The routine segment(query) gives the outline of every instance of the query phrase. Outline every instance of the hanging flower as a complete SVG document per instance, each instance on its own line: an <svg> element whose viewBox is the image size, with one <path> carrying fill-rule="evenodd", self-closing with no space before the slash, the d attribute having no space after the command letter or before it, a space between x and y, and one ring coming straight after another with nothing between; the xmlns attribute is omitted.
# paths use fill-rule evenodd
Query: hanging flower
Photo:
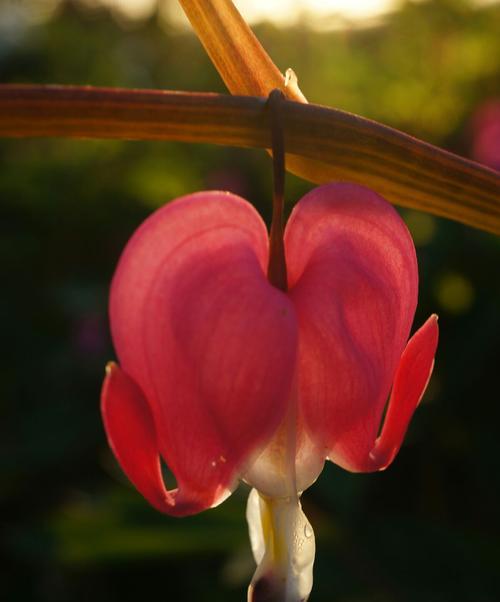
<svg viewBox="0 0 500 602"><path fill-rule="evenodd" d="M260 600L274 591L276 600L306 600L311 588L315 536L300 506L300 494L315 481L327 459L352 472L368 472L386 469L398 452L411 417L425 389L432 370L438 334L435 314L408 340L417 301L417 266L414 247L405 225L391 205L369 189L347 183L325 185L311 191L295 205L284 234L285 291L273 286L266 276L269 260L268 234L262 219L247 201L226 192L202 192L181 198L156 211L133 235L122 256L112 282L110 305L111 330L120 365L109 364L102 394L102 411L109 442L122 468L140 492L158 510L176 516L196 513L221 503L242 479L253 487L247 509L253 551L259 566L250 589L249 600ZM177 479L177 490L167 491L161 477L161 457Z"/></svg>

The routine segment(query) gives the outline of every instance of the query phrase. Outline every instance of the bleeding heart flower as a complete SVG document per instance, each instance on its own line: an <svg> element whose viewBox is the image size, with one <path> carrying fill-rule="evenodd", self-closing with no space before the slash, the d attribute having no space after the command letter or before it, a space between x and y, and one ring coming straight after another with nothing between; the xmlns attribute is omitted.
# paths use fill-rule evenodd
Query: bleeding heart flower
<svg viewBox="0 0 500 602"><path fill-rule="evenodd" d="M192 514L217 505L227 497L241 478L253 487L247 513L253 550L259 566L250 589L250 600L259 600L274 589L279 600L307 600L312 584L314 534L300 507L299 494L314 482L327 459L354 473L381 470L389 465L400 448L408 423L425 389L432 370L438 335L437 318L434 314L408 341L417 301L417 264L412 239L397 212L376 193L355 184L328 184L315 189L298 202L286 226L284 238L288 284L285 292L273 286L266 277L269 258L268 235L263 221L249 202L224 192L203 192L183 197L155 212L134 234L121 257L111 288L110 313L112 335L121 366L110 363L102 392L102 411L109 442L122 468L143 496L158 510L176 516ZM167 491L162 479L160 457L177 478L178 489Z"/></svg>

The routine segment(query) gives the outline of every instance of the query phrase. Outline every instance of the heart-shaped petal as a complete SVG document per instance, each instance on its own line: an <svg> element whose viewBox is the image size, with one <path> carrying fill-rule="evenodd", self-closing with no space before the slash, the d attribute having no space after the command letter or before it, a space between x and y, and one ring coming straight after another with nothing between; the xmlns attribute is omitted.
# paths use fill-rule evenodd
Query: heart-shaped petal
<svg viewBox="0 0 500 602"><path fill-rule="evenodd" d="M351 469L368 456L373 446L397 365L408 337L416 305L418 278L414 246L406 226L394 209L373 191L354 184L329 184L315 189L304 197L296 206L287 225L285 236L290 293L299 321L299 403L305 427L314 437L326 456L347 469Z"/></svg>
<svg viewBox="0 0 500 602"><path fill-rule="evenodd" d="M183 499L211 499L211 505L222 490L230 488L237 473L249 456L268 440L284 417L295 368L297 344L297 323L293 306L286 295L269 284L265 274L267 258L267 232L260 217L247 201L226 193L210 192L183 197L157 211L137 230L124 251L112 283L110 307L112 335L122 369L142 391L154 421L158 449L175 476Z"/></svg>

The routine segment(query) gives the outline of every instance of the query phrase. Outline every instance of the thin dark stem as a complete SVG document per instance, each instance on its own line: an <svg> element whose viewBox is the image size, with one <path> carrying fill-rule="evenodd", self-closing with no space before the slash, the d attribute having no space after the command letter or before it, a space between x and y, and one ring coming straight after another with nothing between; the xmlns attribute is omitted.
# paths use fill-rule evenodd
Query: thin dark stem
<svg viewBox="0 0 500 602"><path fill-rule="evenodd" d="M272 146L273 168L273 208L270 232L270 239L268 273L268 279L273 285L283 291L287 291L287 271L284 244L284 195L285 173L285 155L284 132L282 114L282 105L285 97L280 90L276 89L270 93L267 104L269 110Z"/></svg>

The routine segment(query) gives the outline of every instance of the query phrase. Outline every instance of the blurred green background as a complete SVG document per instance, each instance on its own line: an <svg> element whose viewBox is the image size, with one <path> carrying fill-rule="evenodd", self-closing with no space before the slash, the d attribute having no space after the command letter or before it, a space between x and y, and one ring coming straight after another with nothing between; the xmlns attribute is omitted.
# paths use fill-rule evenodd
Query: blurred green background
<svg viewBox="0 0 500 602"><path fill-rule="evenodd" d="M48 602L203 601L243 600L253 568L243 511L248 491L244 486L220 507L193 518L175 519L157 514L128 484L107 447L97 405L105 362L114 357L108 331L106 307L109 282L121 250L134 229L155 208L177 196L205 188L229 189L250 199L268 220L271 184L271 161L263 151L157 142L76 141L54 140L0 140L0 246L2 357L0 373L1 600ZM396 461L384 474L351 475L330 464L304 498L305 510L315 528L318 546L312 602L494 602L500 599L499 466L499 241L494 236L425 214L401 210L417 245L421 283L416 326L432 312L440 314L441 338L434 377ZM371 117L461 154L472 157L484 108L500 100L500 6L496 3L480 8L464 0L434 0L426 2L401 2L399 9L368 27L347 26L319 32L303 24L281 29L269 23L255 26L256 33L282 71L291 65L299 76L301 88L309 99ZM138 21L123 20L95 3L63 2L51 13L46 2L0 0L0 81L105 85L224 92L224 87L195 37L157 15ZM286 185L290 208L312 185L290 176Z"/></svg>

